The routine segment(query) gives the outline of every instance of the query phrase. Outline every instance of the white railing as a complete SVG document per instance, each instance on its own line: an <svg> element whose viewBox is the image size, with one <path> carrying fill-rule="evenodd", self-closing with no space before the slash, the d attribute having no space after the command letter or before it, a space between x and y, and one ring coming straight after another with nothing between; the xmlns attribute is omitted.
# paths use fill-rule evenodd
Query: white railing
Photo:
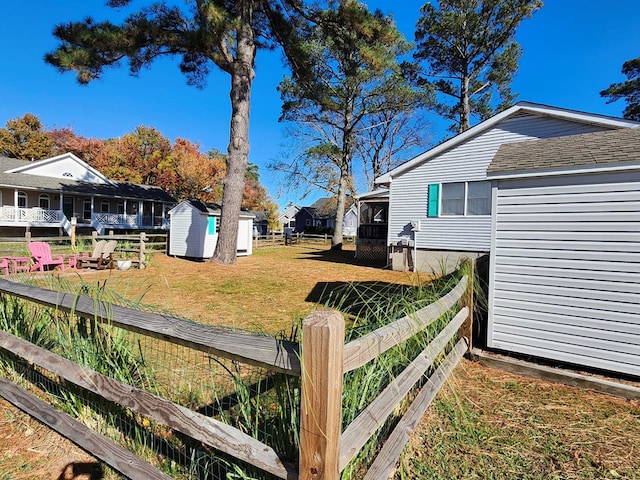
<svg viewBox="0 0 640 480"><path fill-rule="evenodd" d="M138 219L137 215L133 214L126 214L104 213L95 213L94 216L96 221L101 224L106 225L125 225L131 227L136 227L138 224Z"/></svg>
<svg viewBox="0 0 640 480"><path fill-rule="evenodd" d="M4 206L0 208L0 221L12 221L36 223L60 223L63 215L59 210L52 210L37 208L17 208L10 206Z"/></svg>

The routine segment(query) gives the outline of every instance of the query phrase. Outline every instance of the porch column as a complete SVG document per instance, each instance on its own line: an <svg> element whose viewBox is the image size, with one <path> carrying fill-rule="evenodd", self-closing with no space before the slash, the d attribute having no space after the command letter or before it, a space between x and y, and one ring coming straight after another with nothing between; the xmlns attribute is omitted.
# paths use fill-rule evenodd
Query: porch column
<svg viewBox="0 0 640 480"><path fill-rule="evenodd" d="M138 201L137 221L138 228L143 226L143 201L139 200Z"/></svg>
<svg viewBox="0 0 640 480"><path fill-rule="evenodd" d="M16 189L14 189L14 222L18 222L19 215L18 210L18 190Z"/></svg>
<svg viewBox="0 0 640 480"><path fill-rule="evenodd" d="M62 192L59 195L59 220L62 220L64 216L63 206L64 202L64 196Z"/></svg>

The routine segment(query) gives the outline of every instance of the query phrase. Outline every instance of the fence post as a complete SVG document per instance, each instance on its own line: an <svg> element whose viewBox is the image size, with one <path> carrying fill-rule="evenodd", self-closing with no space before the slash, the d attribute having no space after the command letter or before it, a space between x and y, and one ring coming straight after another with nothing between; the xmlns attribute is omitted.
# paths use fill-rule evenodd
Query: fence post
<svg viewBox="0 0 640 480"><path fill-rule="evenodd" d="M475 281L475 260L469 259L465 262L468 278L467 287L460 300L461 307L468 307L468 314L467 318L461 327L461 332L462 336L466 337L468 342L467 349L467 353L470 353L472 348L473 330L474 291Z"/></svg>
<svg viewBox="0 0 640 480"><path fill-rule="evenodd" d="M299 480L337 480L339 476L339 449L341 430L341 419L343 380L343 357L345 332L344 319L339 312L331 310L318 310L308 315L303 322L302 331L302 373L299 469Z"/></svg>
<svg viewBox="0 0 640 480"><path fill-rule="evenodd" d="M144 269L145 267L145 261L146 255L145 257L146 247L145 241L146 239L146 233L141 231L140 236L139 257L139 269Z"/></svg>

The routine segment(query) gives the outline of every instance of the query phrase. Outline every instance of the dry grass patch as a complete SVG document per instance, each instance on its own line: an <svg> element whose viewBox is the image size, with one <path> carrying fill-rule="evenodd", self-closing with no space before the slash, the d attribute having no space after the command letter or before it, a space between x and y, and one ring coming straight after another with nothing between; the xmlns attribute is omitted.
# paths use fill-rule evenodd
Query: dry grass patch
<svg viewBox="0 0 640 480"><path fill-rule="evenodd" d="M591 392L525 378L464 361L426 415L406 450L401 467L396 474L397 479L450 479L454 478L503 479L602 479L615 478L640 479L640 404ZM351 251L328 252L319 248L296 246L257 249L252 256L239 258L237 265L227 266L206 262L196 262L156 255L147 270L85 272L64 274L63 280L95 286L105 285L132 301L156 306L199 322L271 332L289 331L297 318L305 316L329 290L351 283L373 284L377 283L414 285L427 278L358 264ZM6 404L0 402L0 480L58 479L65 466L73 462L87 462L86 454ZM40 276L41 285L46 286L49 276Z"/></svg>
<svg viewBox="0 0 640 480"><path fill-rule="evenodd" d="M404 460L404 478L450 479L455 478L510 479L636 479L640 478L640 403L588 391L527 378L464 361L427 413L412 440Z"/></svg>

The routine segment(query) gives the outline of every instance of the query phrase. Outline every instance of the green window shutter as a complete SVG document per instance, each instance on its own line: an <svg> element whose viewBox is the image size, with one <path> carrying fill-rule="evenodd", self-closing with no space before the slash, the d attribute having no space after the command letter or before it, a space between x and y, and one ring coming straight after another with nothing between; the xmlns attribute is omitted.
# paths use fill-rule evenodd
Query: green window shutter
<svg viewBox="0 0 640 480"><path fill-rule="evenodd" d="M206 232L210 235L214 235L216 232L216 221L215 217L208 217L208 232Z"/></svg>
<svg viewBox="0 0 640 480"><path fill-rule="evenodd" d="M427 217L439 217L439 211L440 189L440 184L436 183L437 184L428 184L428 206Z"/></svg>

